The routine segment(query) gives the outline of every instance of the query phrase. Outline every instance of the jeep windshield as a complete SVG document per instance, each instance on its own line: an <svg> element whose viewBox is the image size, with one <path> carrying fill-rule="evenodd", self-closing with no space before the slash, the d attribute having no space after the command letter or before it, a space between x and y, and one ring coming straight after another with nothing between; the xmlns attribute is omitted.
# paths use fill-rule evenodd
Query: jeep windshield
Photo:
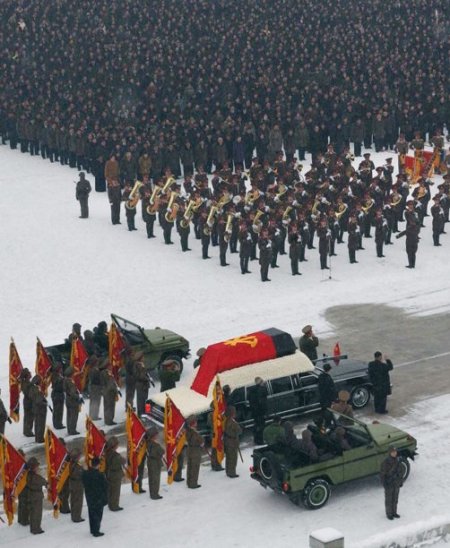
<svg viewBox="0 0 450 548"><path fill-rule="evenodd" d="M111 314L111 318L125 337L127 341L130 345L135 345L145 343L147 342L147 337L146 337L143 329L138 325L124 318Z"/></svg>

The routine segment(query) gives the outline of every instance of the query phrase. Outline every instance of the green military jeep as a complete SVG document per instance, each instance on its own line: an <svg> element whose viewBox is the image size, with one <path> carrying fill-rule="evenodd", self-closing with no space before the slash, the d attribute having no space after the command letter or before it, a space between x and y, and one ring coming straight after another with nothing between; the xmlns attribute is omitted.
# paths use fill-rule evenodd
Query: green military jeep
<svg viewBox="0 0 450 548"><path fill-rule="evenodd" d="M189 343L185 338L172 331L157 327L153 329L144 329L138 325L114 314L110 314L112 319L127 342L135 352L143 351L144 355L144 361L148 369L155 369L164 361L169 359L179 362L181 372L183 368L183 358L187 358L190 352Z"/></svg>
<svg viewBox="0 0 450 548"><path fill-rule="evenodd" d="M188 357L190 352L188 340L172 331L158 327L153 329L144 329L135 323L111 313L111 318L132 351L142 351L144 354L144 359L147 369L150 370L157 368L161 363L167 359L171 359L177 361L180 366L180 372L183 368L183 359ZM66 342L58 345L46 347L48 353L53 362L61 362L65 366L69 363L71 347L67 339Z"/></svg>
<svg viewBox="0 0 450 548"><path fill-rule="evenodd" d="M308 429L312 432L312 440L318 449L319 457L314 463L307 454L298 449L292 450L283 443L262 447L254 450L251 477L260 483L264 488L268 487L287 496L292 502L298 505L302 503L307 509L318 509L324 506L330 497L331 487L351 480L379 474L381 462L387 457L389 446L393 445L397 448L403 467L403 477L406 481L410 471L409 459L415 459L417 440L405 432L387 424L378 423L366 424L358 420L346 417L340 421L340 414L333 412L336 424L345 429L345 439L351 447L343 450L339 447L332 433L322 434L315 425L309 425Z"/></svg>

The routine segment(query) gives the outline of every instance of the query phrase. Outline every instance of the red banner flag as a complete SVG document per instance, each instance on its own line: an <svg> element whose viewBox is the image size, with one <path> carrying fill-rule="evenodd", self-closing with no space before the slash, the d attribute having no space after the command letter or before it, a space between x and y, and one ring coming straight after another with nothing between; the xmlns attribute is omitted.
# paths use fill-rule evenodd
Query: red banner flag
<svg viewBox="0 0 450 548"><path fill-rule="evenodd" d="M256 332L208 346L205 352L201 358L201 363L191 387L194 390L203 395L207 395L211 383L217 374L231 369L277 357L277 350L272 336L263 332Z"/></svg>
<svg viewBox="0 0 450 548"><path fill-rule="evenodd" d="M82 393L84 389L86 381L86 376L87 370L85 367L86 362L88 358L88 355L81 339L74 336L72 339L72 343L70 360L70 364L74 371L73 380L76 386L80 393Z"/></svg>
<svg viewBox="0 0 450 548"><path fill-rule="evenodd" d="M127 443L128 469L129 475L132 482L132 488L134 493L139 493L139 482L138 484L139 467L145 456L147 447L146 442L146 429L141 421L130 405L127 408L126 421Z"/></svg>
<svg viewBox="0 0 450 548"><path fill-rule="evenodd" d="M168 474L168 484L171 484L178 468L178 457L182 450L185 444L186 438L185 429L184 431L185 420L181 413L168 396L167 397L165 406L164 425L164 434L166 449L166 462Z"/></svg>
<svg viewBox="0 0 450 548"><path fill-rule="evenodd" d="M122 336L114 322L112 322L110 330L108 335L109 345L109 360L111 367L112 372L117 384L120 386L120 371L123 366L124 362L124 350L126 349L126 345L124 340Z"/></svg>
<svg viewBox="0 0 450 548"><path fill-rule="evenodd" d="M48 388L50 384L51 378L52 363L48 355L39 338L37 338L36 352L36 356L35 373L42 378L42 382L40 386L41 391L47 396Z"/></svg>
<svg viewBox="0 0 450 548"><path fill-rule="evenodd" d="M91 462L94 457L98 457L100 460L100 471L104 472L105 468L105 458L106 438L103 432L98 429L90 418L91 417L86 417L86 434L84 450L85 456L85 460L87 467L91 466Z"/></svg>
<svg viewBox="0 0 450 548"><path fill-rule="evenodd" d="M429 151L422 151L422 155L412 156L406 156L405 161L404 168L407 174L415 179L421 176L432 176L433 158L433 152ZM426 168L427 173L424 172Z"/></svg>
<svg viewBox="0 0 450 548"><path fill-rule="evenodd" d="M341 356L341 352L339 342L337 342L334 347L333 351L334 361L337 367L337 364L338 366L340 361L339 357Z"/></svg>
<svg viewBox="0 0 450 548"><path fill-rule="evenodd" d="M19 356L13 339L11 339L9 354L9 381L10 403L10 416L15 422L19 422L20 402L20 375L23 369L22 363Z"/></svg>
<svg viewBox="0 0 450 548"><path fill-rule="evenodd" d="M47 468L48 494L48 500L52 503L54 517L57 518L59 514L60 504L60 500L59 495L65 483L68 479L70 471L69 455L65 446L51 430L47 428L45 436L45 449Z"/></svg>
<svg viewBox="0 0 450 548"><path fill-rule="evenodd" d="M217 377L213 391L213 421L212 419L213 429L212 448L216 449L216 458L218 463L221 464L224 457L224 445L223 441L224 429L224 415L226 407L225 400L219 378Z"/></svg>
<svg viewBox="0 0 450 548"><path fill-rule="evenodd" d="M22 491L26 484L27 476L26 463L24 457L9 443L5 437L0 434L0 466L3 489L3 500L5 513L8 521L8 526L13 523L15 508L15 501Z"/></svg>

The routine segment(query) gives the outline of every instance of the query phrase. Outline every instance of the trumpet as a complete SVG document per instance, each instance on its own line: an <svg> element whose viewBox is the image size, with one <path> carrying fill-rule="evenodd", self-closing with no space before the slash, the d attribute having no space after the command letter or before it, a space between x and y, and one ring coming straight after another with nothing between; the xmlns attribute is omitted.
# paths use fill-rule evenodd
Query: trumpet
<svg viewBox="0 0 450 548"><path fill-rule="evenodd" d="M175 191L171 192L171 193L166 213L165 214L165 219L167 222L174 223L176 219L179 207L179 205L175 203L174 205L175 200L178 196L178 192Z"/></svg>
<svg viewBox="0 0 450 548"><path fill-rule="evenodd" d="M215 216L218 212L218 207L216 206L211 206L209 214L206 223L206 225L203 230L204 234L208 236L211 234L211 230L214 223L214 218Z"/></svg>
<svg viewBox="0 0 450 548"><path fill-rule="evenodd" d="M125 207L130 210L135 208L136 207L140 197L139 194L139 190L143 185L143 183L137 180L136 181L125 203Z"/></svg>
<svg viewBox="0 0 450 548"><path fill-rule="evenodd" d="M186 228L184 229L188 228L192 218L195 212L196 203L194 200L190 200L187 207L182 219L181 219L180 223L181 227Z"/></svg>
<svg viewBox="0 0 450 548"><path fill-rule="evenodd" d="M233 213L229 213L227 217L227 222L226 222L224 238L226 242L229 242L230 238L231 238L232 226L234 215Z"/></svg>
<svg viewBox="0 0 450 548"><path fill-rule="evenodd" d="M263 223L260 219L261 216L264 215L264 211L258 210L255 215L255 217L252 224L252 229L255 234L259 234L261 232Z"/></svg>

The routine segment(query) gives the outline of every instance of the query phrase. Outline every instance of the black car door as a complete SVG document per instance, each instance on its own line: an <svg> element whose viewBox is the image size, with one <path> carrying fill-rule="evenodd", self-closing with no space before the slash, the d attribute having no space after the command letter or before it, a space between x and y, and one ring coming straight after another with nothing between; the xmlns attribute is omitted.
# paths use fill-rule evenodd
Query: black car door
<svg viewBox="0 0 450 548"><path fill-rule="evenodd" d="M269 387L268 404L268 415L278 414L282 414L290 411L296 407L296 397L291 376L286 376L274 379L273 379L268 383Z"/></svg>
<svg viewBox="0 0 450 548"><path fill-rule="evenodd" d="M319 403L318 380L317 376L309 373L299 374L300 390L297 392L298 396L298 404L301 408L306 410L315 408L319 407Z"/></svg>

